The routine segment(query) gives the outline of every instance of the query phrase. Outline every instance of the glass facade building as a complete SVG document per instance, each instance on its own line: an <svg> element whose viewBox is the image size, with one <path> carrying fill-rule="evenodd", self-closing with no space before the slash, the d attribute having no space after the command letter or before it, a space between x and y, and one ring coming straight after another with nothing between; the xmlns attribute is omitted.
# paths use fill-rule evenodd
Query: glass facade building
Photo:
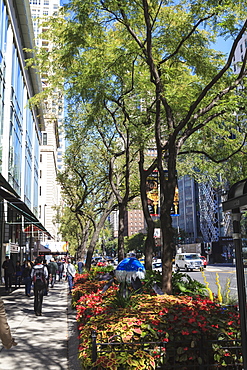
<svg viewBox="0 0 247 370"><path fill-rule="evenodd" d="M6 254L13 255L14 259L21 259L25 253L25 249L28 244L28 238L21 238L27 225L38 224L38 195L39 149L41 142L41 131L44 127L42 110L28 106L29 100L42 89L41 81L35 70L25 68L25 60L32 55L24 53L24 48L34 49L34 37L29 2L25 0L0 0L0 205L1 228L0 235L1 261Z"/></svg>

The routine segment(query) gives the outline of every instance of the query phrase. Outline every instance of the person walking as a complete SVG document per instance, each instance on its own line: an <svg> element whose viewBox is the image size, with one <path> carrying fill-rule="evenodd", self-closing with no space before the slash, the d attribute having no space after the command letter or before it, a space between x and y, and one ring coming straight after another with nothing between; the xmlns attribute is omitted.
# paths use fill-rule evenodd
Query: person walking
<svg viewBox="0 0 247 370"><path fill-rule="evenodd" d="M10 259L8 255L7 257L6 255L5 260L2 265L3 270L4 268L4 272L5 288L6 292L10 292L11 290L12 285L12 281L15 271L15 267L13 262L12 259Z"/></svg>
<svg viewBox="0 0 247 370"><path fill-rule="evenodd" d="M59 279L58 281L61 281L63 276L64 266L64 265L61 259L60 258L57 262L58 269L58 273Z"/></svg>
<svg viewBox="0 0 247 370"><path fill-rule="evenodd" d="M55 258L51 258L50 262L48 264L49 277L50 283L51 288L53 288L56 280L56 274L58 270L58 266L54 259Z"/></svg>
<svg viewBox="0 0 247 370"><path fill-rule="evenodd" d="M47 296L49 291L49 270L47 261L46 258L43 262L43 267L44 265L47 269L48 273L48 280L47 278L46 283L44 291L44 296Z"/></svg>
<svg viewBox="0 0 247 370"><path fill-rule="evenodd" d="M34 309L36 316L41 316L42 314L42 307L44 291L46 287L46 281L48 278L48 271L46 267L42 265L42 257L38 256L35 261L35 264L32 269L31 274L31 278L34 284Z"/></svg>
<svg viewBox="0 0 247 370"><path fill-rule="evenodd" d="M25 287L25 295L29 297L31 296L31 289L32 281L31 276L32 266L30 261L24 261L22 268L22 277Z"/></svg>
<svg viewBox="0 0 247 370"><path fill-rule="evenodd" d="M67 269L66 270L68 282L69 288L69 294L71 294L72 293L73 283L76 272L75 266L71 263L71 259L68 259Z"/></svg>
<svg viewBox="0 0 247 370"><path fill-rule="evenodd" d="M16 289L18 287L20 288L22 277L22 267L19 260L18 262L17 260L15 268L15 285Z"/></svg>
<svg viewBox="0 0 247 370"><path fill-rule="evenodd" d="M80 260L77 262L78 272L80 274L84 273L83 272L84 267L84 263Z"/></svg>
<svg viewBox="0 0 247 370"><path fill-rule="evenodd" d="M1 297L0 298L0 338L4 348L9 349L13 346L16 346L17 344L11 334L10 328L8 323L7 320L6 312L5 310L4 303Z"/></svg>

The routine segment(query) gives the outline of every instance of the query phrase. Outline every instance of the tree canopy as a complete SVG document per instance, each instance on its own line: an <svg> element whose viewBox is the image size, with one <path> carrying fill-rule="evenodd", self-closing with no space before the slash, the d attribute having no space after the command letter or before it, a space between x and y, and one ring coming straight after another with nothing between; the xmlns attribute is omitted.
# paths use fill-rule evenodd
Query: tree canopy
<svg viewBox="0 0 247 370"><path fill-rule="evenodd" d="M107 145L108 153L113 153L112 137L120 139L113 144L119 143L126 160L126 169L130 170L131 153L139 153L140 189L145 217L148 221L147 203L145 199L145 184L146 176L155 168L159 171L160 191L160 217L162 237L162 289L167 293L171 292L171 280L173 249L173 232L170 213L176 185L176 176L186 174L194 175L198 178L216 177L221 173L221 179L231 181L246 174L246 166L244 162L239 166L239 159L244 156L246 104L246 96L244 86L246 75L246 51L239 63L240 68L238 74L234 73L232 66L235 51L247 28L246 15L246 1L239 2L218 0L189 0L168 1L147 0L137 1L95 0L72 0L62 9L60 17L54 17L46 23L47 29L45 37L52 41L52 49L38 51L38 63L42 71L52 66L52 73L48 74L49 84L46 93L56 85L64 84L65 90L69 103L68 108L70 112L75 114L79 106L84 133L97 129L104 133L102 140ZM219 36L233 39L232 47L227 57L213 49L212 45ZM146 154L149 148L155 148L155 155L152 159ZM149 234L152 238L153 228L151 222L147 222ZM126 192L126 202L129 197Z"/></svg>

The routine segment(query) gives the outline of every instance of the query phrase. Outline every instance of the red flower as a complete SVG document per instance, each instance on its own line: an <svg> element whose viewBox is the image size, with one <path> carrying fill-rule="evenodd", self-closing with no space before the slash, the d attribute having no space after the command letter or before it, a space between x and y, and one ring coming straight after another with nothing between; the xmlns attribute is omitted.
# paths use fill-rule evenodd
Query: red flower
<svg viewBox="0 0 247 370"><path fill-rule="evenodd" d="M181 331L182 335L190 335L190 333L188 331L184 330Z"/></svg>

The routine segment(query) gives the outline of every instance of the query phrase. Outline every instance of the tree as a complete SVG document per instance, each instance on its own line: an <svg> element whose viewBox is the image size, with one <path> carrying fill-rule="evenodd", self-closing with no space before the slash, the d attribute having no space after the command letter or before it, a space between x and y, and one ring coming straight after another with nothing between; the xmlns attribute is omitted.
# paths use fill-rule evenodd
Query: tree
<svg viewBox="0 0 247 370"><path fill-rule="evenodd" d="M144 252L144 245L146 237L145 234L141 233L137 233L139 234L135 234L129 237L126 237L126 249L128 252L133 251L135 251L138 256L141 257Z"/></svg>
<svg viewBox="0 0 247 370"><path fill-rule="evenodd" d="M102 148L93 136L90 140L80 136L81 132L77 131L73 136L73 141L68 147L66 151L65 162L65 171L58 174L58 179L61 184L67 207L74 216L72 218L74 226L76 218L77 226L73 232L72 235L80 228L80 235L76 237L79 242L77 248L77 254L79 258L84 257L87 250L86 263L86 268L90 270L92 257L97 240L107 218L113 208L113 204L115 199L108 182L104 152ZM65 228L66 232L71 228L71 224ZM68 140L70 136L68 131ZM95 155L97 151L98 155Z"/></svg>
<svg viewBox="0 0 247 370"><path fill-rule="evenodd" d="M90 224L89 220L85 225L83 218L78 214L71 212L70 207L63 207L61 216L59 222L61 225L59 230L62 236L62 239L68 241L69 251L72 256L76 254L78 259L84 259L86 254L86 244L88 240L90 231Z"/></svg>
<svg viewBox="0 0 247 370"><path fill-rule="evenodd" d="M223 179L228 177L230 167L236 176L239 171L234 162L237 154L243 155L244 135L244 119L238 119L246 116L245 91L242 87L246 76L246 51L243 57L239 74L234 75L231 65L237 45L247 28L245 18L246 0L240 4L233 1L200 0L190 1L125 1L107 0L89 1L71 0L63 10L67 11L65 19L53 18L49 24L49 34L55 45L51 55L41 55L43 66L47 67L47 62L56 60L53 76L63 74L66 84L68 98L75 99L95 113L96 120L103 109L113 112L119 108L131 138L129 143L139 148L141 154L140 163L141 188L143 209L149 228L148 238L152 244L153 224L148 215L144 188L145 174L157 167L160 183L160 218L162 237L162 288L164 292L171 293L172 260L173 254L173 232L170 212L175 192L177 172L181 174L188 173L206 178L220 172ZM213 50L211 46L218 36L233 37L234 41L227 59L220 53ZM145 154L145 150L152 145L156 150L156 158L151 162ZM243 164L242 173L247 172Z"/></svg>

